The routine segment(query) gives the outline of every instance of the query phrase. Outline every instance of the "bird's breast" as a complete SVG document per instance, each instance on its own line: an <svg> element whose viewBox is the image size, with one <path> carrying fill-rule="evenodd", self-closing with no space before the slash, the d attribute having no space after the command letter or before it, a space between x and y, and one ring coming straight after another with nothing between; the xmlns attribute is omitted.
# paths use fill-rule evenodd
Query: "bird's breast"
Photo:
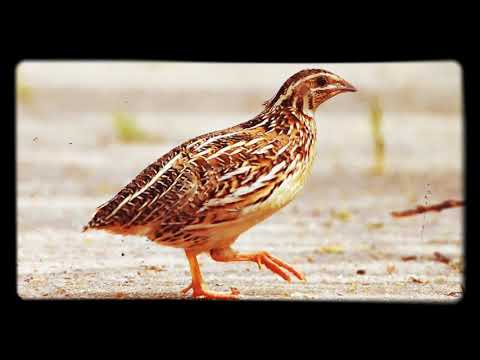
<svg viewBox="0 0 480 360"><path fill-rule="evenodd" d="M303 187L312 170L315 153L316 140L314 135L305 148L301 150L287 166L283 176L276 183L272 184L270 188L265 189L266 194L270 191L269 195L265 200L244 209L244 213L255 213L260 217L267 217L285 206L289 203L296 197Z"/></svg>

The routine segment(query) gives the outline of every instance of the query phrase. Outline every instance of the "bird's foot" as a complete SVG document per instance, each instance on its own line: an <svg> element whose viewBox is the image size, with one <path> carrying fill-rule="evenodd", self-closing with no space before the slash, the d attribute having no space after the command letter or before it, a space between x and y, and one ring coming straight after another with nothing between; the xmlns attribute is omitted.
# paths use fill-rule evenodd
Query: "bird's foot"
<svg viewBox="0 0 480 360"><path fill-rule="evenodd" d="M191 295L195 298L213 299L222 300L238 300L239 291L235 289L231 289L231 293L223 292L219 292L211 291L206 289L201 286L196 288L191 282L190 285L180 291L184 296L191 290L193 289L193 294Z"/></svg>
<svg viewBox="0 0 480 360"><path fill-rule="evenodd" d="M260 269L264 265L270 270L278 275L288 282L291 282L290 276L283 270L285 269L291 273L301 281L306 281L304 275L295 269L287 263L271 255L267 252L260 252L252 255L252 261L256 262Z"/></svg>

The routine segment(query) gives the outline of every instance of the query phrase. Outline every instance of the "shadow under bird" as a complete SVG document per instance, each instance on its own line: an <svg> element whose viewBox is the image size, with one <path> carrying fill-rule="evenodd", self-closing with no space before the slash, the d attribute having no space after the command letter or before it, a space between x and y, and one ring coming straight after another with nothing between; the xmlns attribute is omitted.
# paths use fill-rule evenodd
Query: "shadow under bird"
<svg viewBox="0 0 480 360"><path fill-rule="evenodd" d="M298 194L311 170L316 148L316 130L314 114L320 104L340 93L357 91L354 87L342 78L328 71L320 69L307 69L298 72L287 79L275 96L264 103L264 110L253 119L227 129L211 132L189 140L174 148L146 168L125 187L109 201L97 208L95 215L83 230L98 229L117 234L145 236L157 244L185 249L193 280L181 293L193 292L193 296L215 299L233 299L238 297L238 291L223 293L208 290L205 286L196 256L208 251L213 259L220 262L249 261L257 263L260 268L264 266L284 279L290 281L289 272L300 280L305 280L304 276L290 265L266 252L242 253L235 251L231 246L243 232L267 218L290 202Z"/></svg>

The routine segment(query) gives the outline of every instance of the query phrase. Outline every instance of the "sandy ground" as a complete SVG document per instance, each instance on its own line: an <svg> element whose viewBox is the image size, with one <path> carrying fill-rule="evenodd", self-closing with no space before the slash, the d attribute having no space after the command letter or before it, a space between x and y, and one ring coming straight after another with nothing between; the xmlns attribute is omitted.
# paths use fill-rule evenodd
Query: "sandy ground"
<svg viewBox="0 0 480 360"><path fill-rule="evenodd" d="M459 208L398 220L389 215L390 211L407 209L426 202L430 204L451 198L463 199L462 159L462 127L459 113L390 112L386 109L383 128L386 142L386 167L384 176L371 175L372 143L367 112L318 112L318 153L313 173L301 195L284 209L240 237L236 244L238 250L251 251L266 250L292 264L306 275L307 283L292 280L289 284L267 270L259 270L255 264L239 263L217 263L204 254L199 258L206 282L212 290L227 291L233 286L241 292L241 299L429 301L451 302L460 299L462 290L463 209ZM232 125L249 119L256 112L136 112L139 126L158 135L161 142L122 144L114 137L110 113L96 109L49 111L47 105L18 107L17 120L17 288L19 296L26 299L129 298L181 298L179 291L191 281L186 258L181 250L157 246L144 238L114 236L100 232L81 233L80 229L91 217L96 207L111 197L143 168L178 143L203 132ZM437 261L435 251L451 259L449 264ZM133 95L128 98L130 103L136 103Z"/></svg>

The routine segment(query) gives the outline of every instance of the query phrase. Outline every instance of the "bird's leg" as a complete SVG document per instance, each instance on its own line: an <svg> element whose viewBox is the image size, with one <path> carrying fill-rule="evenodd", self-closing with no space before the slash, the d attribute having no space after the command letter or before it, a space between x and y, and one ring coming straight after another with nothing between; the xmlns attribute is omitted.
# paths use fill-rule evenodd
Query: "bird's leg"
<svg viewBox="0 0 480 360"><path fill-rule="evenodd" d="M285 280L290 282L290 277L284 270L288 271L294 275L300 280L305 280L304 275L297 271L290 265L264 251L253 253L239 253L229 247L225 248L213 249L210 252L212 258L216 261L224 262L241 261L251 261L257 263L260 269L262 265L265 265L268 269L277 274Z"/></svg>
<svg viewBox="0 0 480 360"><path fill-rule="evenodd" d="M190 285L181 291L184 295L186 293L191 289L193 289L193 297L202 297L208 299L221 299L225 300L236 299L238 298L238 293L234 292L228 293L216 292L205 289L202 276L198 262L196 256L198 255L187 250L185 252L189 263L192 276L192 281Z"/></svg>

